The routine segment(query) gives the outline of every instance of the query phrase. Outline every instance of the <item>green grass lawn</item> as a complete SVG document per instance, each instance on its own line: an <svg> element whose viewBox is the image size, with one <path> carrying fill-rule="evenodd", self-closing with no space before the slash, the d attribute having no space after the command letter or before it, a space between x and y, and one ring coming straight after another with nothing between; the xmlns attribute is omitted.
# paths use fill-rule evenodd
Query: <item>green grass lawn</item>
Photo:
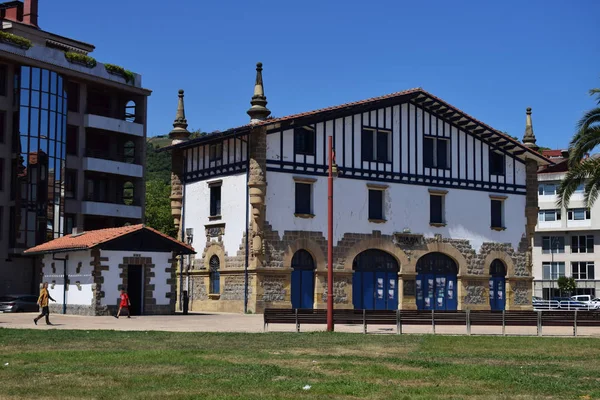
<svg viewBox="0 0 600 400"><path fill-rule="evenodd" d="M413 335L376 335L312 333L282 333L250 334L35 330L0 329L0 399L24 398L97 399L197 398L204 399L287 399L296 398L361 399L491 398L522 399L536 398L577 399L600 398L600 340L587 338L488 337ZM312 387L303 391L305 385Z"/></svg>

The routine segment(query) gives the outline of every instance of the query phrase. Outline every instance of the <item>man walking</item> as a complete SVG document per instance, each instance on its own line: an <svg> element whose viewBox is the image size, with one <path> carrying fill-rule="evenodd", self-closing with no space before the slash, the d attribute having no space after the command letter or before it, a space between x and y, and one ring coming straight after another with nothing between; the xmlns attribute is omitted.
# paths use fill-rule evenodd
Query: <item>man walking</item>
<svg viewBox="0 0 600 400"><path fill-rule="evenodd" d="M52 325L49 320L49 300L56 301L49 295L48 288L48 283L44 282L40 291L40 294L37 303L42 309L42 313L37 317L33 320L36 326L38 320L45 316L46 324L48 325Z"/></svg>

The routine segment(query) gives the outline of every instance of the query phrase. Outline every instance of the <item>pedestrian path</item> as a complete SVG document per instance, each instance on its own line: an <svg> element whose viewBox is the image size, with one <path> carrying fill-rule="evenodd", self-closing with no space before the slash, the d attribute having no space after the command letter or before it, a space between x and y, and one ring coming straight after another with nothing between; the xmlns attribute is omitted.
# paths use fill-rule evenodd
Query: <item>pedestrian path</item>
<svg viewBox="0 0 600 400"><path fill-rule="evenodd" d="M258 333L263 332L263 316L225 313L216 313L158 316L134 316L130 319L125 318L81 316L71 315L51 314L51 321L54 325L48 326L40 323L36 326L33 321L35 315L30 313L22 313L12 314L0 314L0 328L29 329L60 329L93 330L148 331L195 332L237 332ZM544 336L563 336L568 337L573 335L573 329L569 327L545 327L543 331ZM437 326L435 334L445 334L462 335L466 334L466 327L460 326ZM506 335L536 335L536 327L507 327ZM501 335L501 327L483 326L481 327L472 327L472 334ZM433 333L431 326L403 326L403 333L410 334L426 334ZM396 334L396 326L373 326L368 329L368 334ZM268 332L295 332L295 325L269 324ZM344 325L335 326L336 332L362 333L362 325ZM590 328L580 327L577 332L578 336L589 336L600 337L600 328ZM326 325L302 325L301 332L322 331L326 329Z"/></svg>

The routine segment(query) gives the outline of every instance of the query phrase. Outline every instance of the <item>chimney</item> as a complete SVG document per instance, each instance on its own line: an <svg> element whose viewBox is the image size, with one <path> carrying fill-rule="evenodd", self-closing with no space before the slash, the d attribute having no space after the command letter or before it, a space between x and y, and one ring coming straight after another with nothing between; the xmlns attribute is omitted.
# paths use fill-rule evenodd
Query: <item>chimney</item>
<svg viewBox="0 0 600 400"><path fill-rule="evenodd" d="M39 28L38 23L38 0L24 0L23 23Z"/></svg>
<svg viewBox="0 0 600 400"><path fill-rule="evenodd" d="M4 19L17 22L22 22L23 18L23 3L17 2L9 8L4 9L1 14L3 19Z"/></svg>

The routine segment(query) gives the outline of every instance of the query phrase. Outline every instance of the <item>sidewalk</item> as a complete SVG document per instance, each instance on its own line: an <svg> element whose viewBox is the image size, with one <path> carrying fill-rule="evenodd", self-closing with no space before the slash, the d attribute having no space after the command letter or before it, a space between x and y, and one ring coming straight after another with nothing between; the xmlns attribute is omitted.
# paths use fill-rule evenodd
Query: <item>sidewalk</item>
<svg viewBox="0 0 600 400"><path fill-rule="evenodd" d="M13 314L5 313L0 315L0 328L25 329L55 329L142 331L201 332L235 332L258 333L263 332L263 316L225 313L217 313L159 316L135 316L130 319L126 318L78 316L72 315L51 314L50 319L53 325L48 327L42 318L35 326L32 319L38 314L28 313ZM543 336L556 336L573 337L573 327L544 327ZM435 328L437 334L443 334L466 335L466 326L439 326ZM502 335L501 327L484 326L472 328L472 335ZM537 332L535 327L507 327L506 335L524 335L535 336ZM396 334L396 326L372 326L368 328L368 334ZM403 333L409 333L428 334L433 333L431 326L403 326ZM268 327L268 332L295 332L295 324L273 324ZM363 333L363 325L337 325L334 329L338 332ZM579 327L577 336L587 336L600 337L600 328L591 328ZM301 325L301 332L318 331L326 331L326 325Z"/></svg>

